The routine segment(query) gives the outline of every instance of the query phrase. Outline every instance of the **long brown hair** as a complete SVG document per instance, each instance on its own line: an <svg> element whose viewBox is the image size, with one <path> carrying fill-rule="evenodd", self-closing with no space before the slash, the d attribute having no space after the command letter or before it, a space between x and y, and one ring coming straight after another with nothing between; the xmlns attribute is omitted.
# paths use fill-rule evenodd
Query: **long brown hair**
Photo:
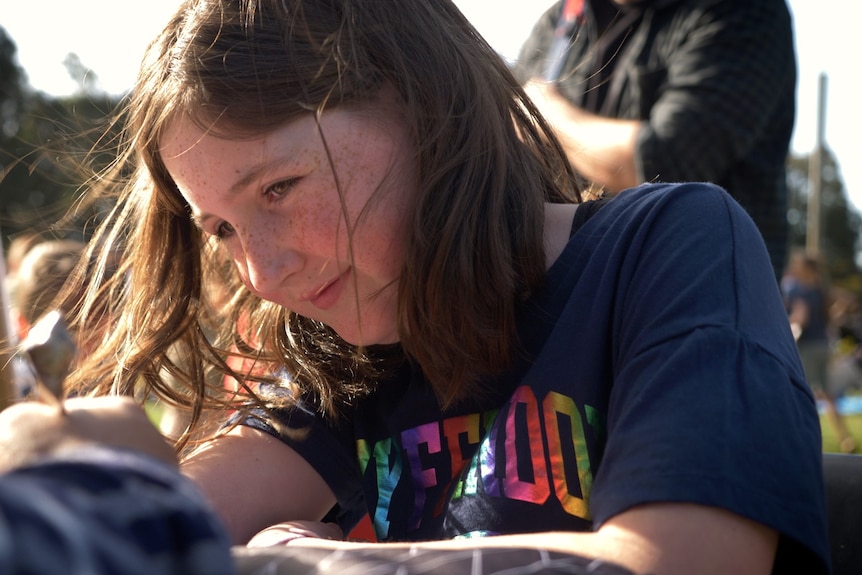
<svg viewBox="0 0 862 575"><path fill-rule="evenodd" d="M242 138L262 134L301 116L372 101L386 82L396 88L403 103L403 115L416 141L419 184L398 290L400 345L397 355L421 370L445 406L476 392L484 380L510 365L519 346L514 317L517 303L541 287L545 273L543 238L544 203L579 201L578 181L550 130L505 65L450 0L187 0L150 48L127 108L126 154L102 180L102 192L116 186L118 176L131 175L93 245L122 252L125 273L105 290L115 294L114 312L101 348L77 376L80 385L95 386L96 392L153 393L169 402L190 406L195 416L211 400L224 403L222 392L204 383L207 369L234 374L223 361L229 349L244 351L268 366L284 366L298 390L331 416L372 387L390 353L348 346L330 328L252 296L240 283L232 266L195 226L159 155L160 135L168 123L181 116L228 137ZM216 313L233 333L214 338L204 335L210 308L205 287L217 281L224 300ZM170 350L179 347L185 358L182 366L168 359ZM163 383L165 369L183 383L178 389Z"/></svg>

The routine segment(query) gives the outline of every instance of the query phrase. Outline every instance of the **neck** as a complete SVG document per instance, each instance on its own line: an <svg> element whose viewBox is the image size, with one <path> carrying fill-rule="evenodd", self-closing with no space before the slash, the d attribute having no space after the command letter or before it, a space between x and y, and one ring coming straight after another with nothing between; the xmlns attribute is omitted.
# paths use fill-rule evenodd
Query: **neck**
<svg viewBox="0 0 862 575"><path fill-rule="evenodd" d="M557 204L545 203L544 239L546 264L546 270L550 268L564 250L570 238L574 216L579 204Z"/></svg>

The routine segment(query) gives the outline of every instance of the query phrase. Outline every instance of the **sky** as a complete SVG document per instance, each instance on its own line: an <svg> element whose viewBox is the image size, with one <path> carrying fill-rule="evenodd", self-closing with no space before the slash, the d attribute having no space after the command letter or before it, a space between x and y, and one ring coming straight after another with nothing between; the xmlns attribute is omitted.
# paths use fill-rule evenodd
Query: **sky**
<svg viewBox="0 0 862 575"><path fill-rule="evenodd" d="M62 64L68 53L76 53L83 64L96 72L99 87L112 94L121 94L132 86L141 57L147 44L167 20L177 5L177 0L148 0L144 2L123 2L122 7L114 0L43 0L32 3L15 0L0 0L0 23L18 47L18 62L24 69L33 88L56 96L72 94L77 87ZM824 141L836 156L849 198L858 211L862 212L862 169L856 137L862 130L862 111L855 88L859 65L857 49L842 49L840 43L846 43L858 33L856 20L850 16L857 7L857 0L787 0L794 18L798 62L797 119L790 150L796 154L810 154L816 147L820 75L826 77ZM455 0L460 8L492 45L507 59L513 59L533 23L552 0Z"/></svg>

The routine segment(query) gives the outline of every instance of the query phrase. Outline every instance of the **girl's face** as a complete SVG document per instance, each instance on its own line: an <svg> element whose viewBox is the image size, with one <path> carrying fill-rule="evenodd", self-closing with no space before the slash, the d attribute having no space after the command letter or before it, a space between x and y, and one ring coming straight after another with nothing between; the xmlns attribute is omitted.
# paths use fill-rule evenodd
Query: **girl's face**
<svg viewBox="0 0 862 575"><path fill-rule="evenodd" d="M365 345L397 343L397 290L404 254L408 208L417 190L415 148L402 120L385 116L381 107L369 112L338 110L323 113L319 128L311 114L256 139L230 140L213 136L186 119L175 120L163 136L160 151L167 169L191 209L193 219L205 233L219 238L231 255L247 287L258 296L281 305L301 315L328 324L348 343ZM352 254L348 240L348 225L352 230Z"/></svg>

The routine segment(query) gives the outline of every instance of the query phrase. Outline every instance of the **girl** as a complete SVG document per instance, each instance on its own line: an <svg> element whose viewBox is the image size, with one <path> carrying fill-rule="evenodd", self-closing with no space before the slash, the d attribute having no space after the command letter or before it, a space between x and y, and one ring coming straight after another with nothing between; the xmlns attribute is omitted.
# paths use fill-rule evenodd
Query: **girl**
<svg viewBox="0 0 862 575"><path fill-rule="evenodd" d="M114 295L111 326L74 378L99 394L132 393L188 408L192 424L178 446L193 438L201 413L220 408L237 411L222 432L186 457L183 467L213 502L237 543L261 544L345 532L368 512L379 540L455 549L519 545L586 555L650 573L766 573L791 566L809 573L825 572L828 565L818 417L804 379L762 239L743 210L720 189L704 184L646 185L597 201L580 186L550 130L499 58L449 0L187 0L150 48L128 107L127 152L104 182L108 192L122 174L132 174L93 244L123 251L123 274L91 288ZM241 382L238 393L205 382L212 369ZM255 364L238 373L234 356ZM223 333L204 337L213 320ZM87 306L77 323L88 328Z"/></svg>

